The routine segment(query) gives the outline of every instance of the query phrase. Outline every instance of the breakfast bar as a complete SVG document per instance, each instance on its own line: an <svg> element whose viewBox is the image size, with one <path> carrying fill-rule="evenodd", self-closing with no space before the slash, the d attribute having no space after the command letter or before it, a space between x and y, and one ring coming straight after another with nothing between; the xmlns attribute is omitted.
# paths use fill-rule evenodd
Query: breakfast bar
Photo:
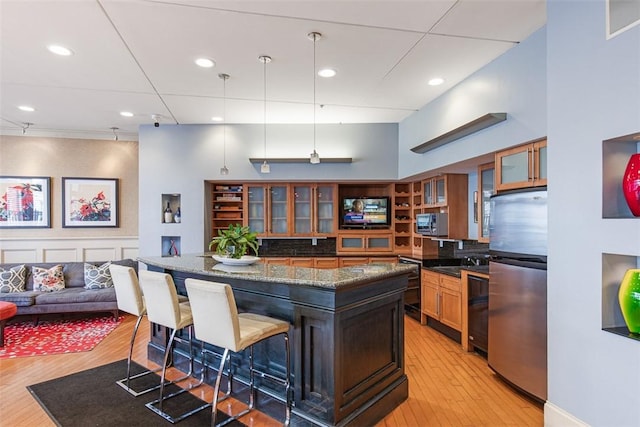
<svg viewBox="0 0 640 427"><path fill-rule="evenodd" d="M176 257L139 257L149 270L165 272L172 276L179 294L186 295L184 280L190 278L227 283L232 286L239 312L248 311L285 320L291 324L291 361L294 425L297 420L300 425L312 424L331 426L356 425L373 425L408 398L408 382L404 367L404 293L413 267L401 264L378 263L331 269L304 268L258 263L240 266L218 263L208 254L195 254ZM262 369L278 376L285 375L284 352L280 342L268 340L255 349L254 363ZM148 351L149 360L160 363L168 334L161 326L153 325ZM284 390L264 378L258 380L259 400L267 396L277 402L284 401ZM234 379L242 383L247 379L248 355L232 358ZM183 344L174 349L174 361L178 367L188 358L188 347Z"/></svg>

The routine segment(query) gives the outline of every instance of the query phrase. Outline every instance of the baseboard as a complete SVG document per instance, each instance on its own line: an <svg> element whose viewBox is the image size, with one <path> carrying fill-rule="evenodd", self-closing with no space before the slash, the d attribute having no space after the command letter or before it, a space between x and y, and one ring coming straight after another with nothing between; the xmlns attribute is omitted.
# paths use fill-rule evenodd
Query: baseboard
<svg viewBox="0 0 640 427"><path fill-rule="evenodd" d="M544 427L587 427L590 426L559 407L547 401L544 406Z"/></svg>

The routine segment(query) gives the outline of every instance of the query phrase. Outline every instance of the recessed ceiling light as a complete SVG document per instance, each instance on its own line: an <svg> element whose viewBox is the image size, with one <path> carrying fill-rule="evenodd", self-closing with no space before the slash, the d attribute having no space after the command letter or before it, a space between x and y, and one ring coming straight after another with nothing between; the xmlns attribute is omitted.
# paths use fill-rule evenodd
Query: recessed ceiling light
<svg viewBox="0 0 640 427"><path fill-rule="evenodd" d="M336 70L330 68L326 68L318 71L318 75L322 77L328 78L333 77L337 74Z"/></svg>
<svg viewBox="0 0 640 427"><path fill-rule="evenodd" d="M124 117L133 117L133 113L127 111L123 111L119 113L121 114L120 115Z"/></svg>
<svg viewBox="0 0 640 427"><path fill-rule="evenodd" d="M442 85L441 84L445 81L443 80L445 79L437 77L439 78L433 78L428 81L428 84L432 86Z"/></svg>
<svg viewBox="0 0 640 427"><path fill-rule="evenodd" d="M69 49L63 46L57 45L49 45L48 48L49 51L55 54L63 56L69 56L73 54L73 52Z"/></svg>
<svg viewBox="0 0 640 427"><path fill-rule="evenodd" d="M18 106L18 110L19 109L26 112L32 112L36 109L30 106L22 105L24 106Z"/></svg>
<svg viewBox="0 0 640 427"><path fill-rule="evenodd" d="M211 118L212 121L217 122L222 122L224 119L222 117L218 116L215 116Z"/></svg>
<svg viewBox="0 0 640 427"><path fill-rule="evenodd" d="M195 63L199 66L205 68L209 68L214 67L215 63L213 60L206 58L199 58L195 60Z"/></svg>

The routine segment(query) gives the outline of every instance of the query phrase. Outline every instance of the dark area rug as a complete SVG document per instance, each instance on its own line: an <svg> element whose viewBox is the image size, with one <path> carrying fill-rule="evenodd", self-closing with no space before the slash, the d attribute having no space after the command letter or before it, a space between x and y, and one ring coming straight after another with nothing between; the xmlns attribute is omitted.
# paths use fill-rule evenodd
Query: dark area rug
<svg viewBox="0 0 640 427"><path fill-rule="evenodd" d="M126 376L126 359L109 364L26 387L57 425L64 427L111 426L145 427L152 426L169 426L173 425L146 407L147 402L157 399L159 395L158 389L136 398L114 382ZM173 415L202 405L203 401L187 392L165 403L162 409ZM175 424L179 426L209 426L211 422L211 408L207 408ZM142 390L153 384L159 384L159 375L151 374L132 381L129 385L136 390ZM179 387L168 384L165 388L165 393L177 391ZM141 366L132 362L132 373L143 371ZM217 423L228 418L225 414L218 412ZM232 421L229 426L240 427L245 425L237 421Z"/></svg>

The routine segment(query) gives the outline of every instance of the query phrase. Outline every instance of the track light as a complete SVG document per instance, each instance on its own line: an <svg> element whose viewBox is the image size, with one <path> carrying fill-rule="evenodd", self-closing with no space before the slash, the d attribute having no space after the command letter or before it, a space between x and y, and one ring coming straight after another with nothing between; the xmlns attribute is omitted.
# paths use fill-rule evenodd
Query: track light
<svg viewBox="0 0 640 427"><path fill-rule="evenodd" d="M264 158L265 158L264 162L261 166L261 173L265 174L270 173L270 165L266 162L267 154L266 146L267 142L266 129L267 125L266 110L267 99L266 84L266 65L271 61L271 57L264 55L258 58L263 64L263 69L264 91Z"/></svg>
<svg viewBox="0 0 640 427"><path fill-rule="evenodd" d="M112 130L114 137L114 141L118 141L119 139L117 132L120 129L117 127L111 127L110 129Z"/></svg>
<svg viewBox="0 0 640 427"><path fill-rule="evenodd" d="M154 123L154 127L159 127L160 125L159 120L160 122L161 115L157 114L152 114L151 117Z"/></svg>

